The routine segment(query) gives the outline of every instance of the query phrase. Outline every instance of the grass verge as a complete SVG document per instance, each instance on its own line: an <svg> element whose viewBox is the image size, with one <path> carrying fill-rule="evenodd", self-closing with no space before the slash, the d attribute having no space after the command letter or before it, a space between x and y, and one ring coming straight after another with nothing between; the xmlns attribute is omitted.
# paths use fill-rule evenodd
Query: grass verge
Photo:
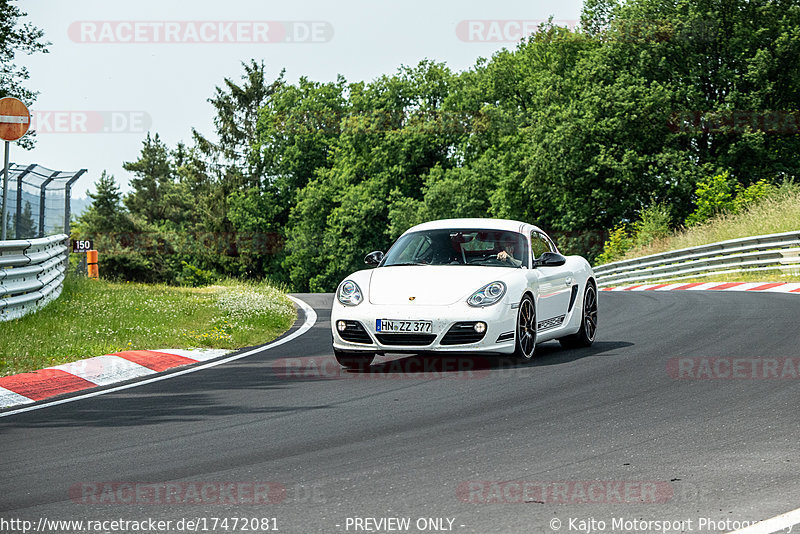
<svg viewBox="0 0 800 534"><path fill-rule="evenodd" d="M793 183L787 183L768 196L748 206L740 212L721 214L705 223L678 230L666 237L654 240L648 245L635 247L625 253L619 260L632 259L659 253L704 245L739 238L800 230L800 187ZM791 268L787 266L784 270L776 269L760 271L747 270L737 273L725 273L699 277L672 279L660 279L637 283L668 283L679 282L683 283L706 282L800 282L800 274L797 267Z"/></svg>
<svg viewBox="0 0 800 534"><path fill-rule="evenodd" d="M800 188L794 184L786 184L773 194L758 201L736 214L722 214L702 224L678 230L674 234L664 238L655 240L648 245L631 249L620 259L630 259L675 250L703 245L732 239L800 230Z"/></svg>
<svg viewBox="0 0 800 534"><path fill-rule="evenodd" d="M127 350L179 348L223 348L234 349L266 343L277 337L292 325L296 317L293 303L280 291L266 284L227 281L214 286L194 288L90 280L71 276L66 279L62 295L43 309L17 320L0 323L0 376L21 373L86 358Z"/></svg>

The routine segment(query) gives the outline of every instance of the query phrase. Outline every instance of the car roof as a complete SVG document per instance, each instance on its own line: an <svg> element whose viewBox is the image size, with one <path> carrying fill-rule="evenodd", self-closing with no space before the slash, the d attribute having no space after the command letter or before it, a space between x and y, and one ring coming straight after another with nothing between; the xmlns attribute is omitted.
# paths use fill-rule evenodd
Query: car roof
<svg viewBox="0 0 800 534"><path fill-rule="evenodd" d="M539 228L533 225L519 221L504 219L480 218L457 218L455 219L447 219L432 221L420 224L408 229L405 233L429 230L444 229L483 229L509 231L518 232L526 234L533 230L541 232Z"/></svg>

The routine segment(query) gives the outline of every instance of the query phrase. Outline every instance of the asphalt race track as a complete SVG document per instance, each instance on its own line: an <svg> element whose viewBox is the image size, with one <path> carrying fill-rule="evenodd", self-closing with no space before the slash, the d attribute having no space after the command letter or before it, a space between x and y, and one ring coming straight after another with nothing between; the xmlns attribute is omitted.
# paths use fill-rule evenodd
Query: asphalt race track
<svg viewBox="0 0 800 534"><path fill-rule="evenodd" d="M336 371L330 347L329 295L298 295L319 313L315 328L291 342L233 362L126 390L0 418L0 515L2 532L20 532L8 520L30 520L46 532L133 532L132 525L105 523L101 529L53 528L51 520L171 520L170 529L145 532L176 532L179 520L201 520L193 531L233 532L233 518L268 520L235 531L263 532L277 525L278 532L432 532L439 528L461 533L514 532L655 532L665 524L616 523L611 521L683 521L685 532L727 532L728 522L765 519L798 508L800 498L800 380L783 365L800 356L798 329L800 298L796 295L674 291L638 293L601 293L599 337L593 348L567 351L555 343L540 344L534 363L517 367L504 360L458 362L394 356L364 375ZM763 378L761 362L768 359L785 378ZM409 529L401 530L386 518L409 518Z"/></svg>

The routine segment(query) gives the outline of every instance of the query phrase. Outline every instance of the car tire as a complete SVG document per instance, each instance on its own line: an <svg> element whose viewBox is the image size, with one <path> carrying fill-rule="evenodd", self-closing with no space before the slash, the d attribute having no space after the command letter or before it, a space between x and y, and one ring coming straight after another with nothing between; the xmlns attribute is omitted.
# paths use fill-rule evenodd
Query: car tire
<svg viewBox="0 0 800 534"><path fill-rule="evenodd" d="M348 369L365 370L370 366L376 355L372 353L352 352L347 352L336 349L334 349L334 355L339 364Z"/></svg>
<svg viewBox="0 0 800 534"><path fill-rule="evenodd" d="M558 339L563 348L573 348L588 347L592 345L596 336L597 328L597 313L598 309L597 294L597 289L593 283L589 281L586 287L582 304L582 313L580 330L575 334Z"/></svg>
<svg viewBox="0 0 800 534"><path fill-rule="evenodd" d="M537 327L535 305L533 299L529 294L525 294L522 299L518 310L515 337L515 347L514 358L519 362L528 362L534 357L537 334Z"/></svg>

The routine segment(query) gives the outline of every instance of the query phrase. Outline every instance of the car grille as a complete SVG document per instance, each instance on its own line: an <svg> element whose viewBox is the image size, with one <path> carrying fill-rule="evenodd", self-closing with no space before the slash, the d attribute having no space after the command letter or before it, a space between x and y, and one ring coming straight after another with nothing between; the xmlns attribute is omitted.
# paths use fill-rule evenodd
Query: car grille
<svg viewBox="0 0 800 534"><path fill-rule="evenodd" d="M486 332L477 333L474 329L475 322L460 322L453 325L445 335L440 343L442 345L455 345L476 343L480 341L484 338Z"/></svg>
<svg viewBox="0 0 800 534"><path fill-rule="evenodd" d="M390 333L384 333L375 335L381 344L395 346L423 346L430 345L435 340L436 336L435 334L408 334L402 333L398 334Z"/></svg>
<svg viewBox="0 0 800 534"><path fill-rule="evenodd" d="M367 344L372 344L372 340L360 322L356 321L345 321L347 328L343 331L338 332L342 339L349 342Z"/></svg>
<svg viewBox="0 0 800 534"><path fill-rule="evenodd" d="M512 330L512 332L507 332L502 334L497 338L496 342L498 342L498 343L512 340L515 336L515 334Z"/></svg>

